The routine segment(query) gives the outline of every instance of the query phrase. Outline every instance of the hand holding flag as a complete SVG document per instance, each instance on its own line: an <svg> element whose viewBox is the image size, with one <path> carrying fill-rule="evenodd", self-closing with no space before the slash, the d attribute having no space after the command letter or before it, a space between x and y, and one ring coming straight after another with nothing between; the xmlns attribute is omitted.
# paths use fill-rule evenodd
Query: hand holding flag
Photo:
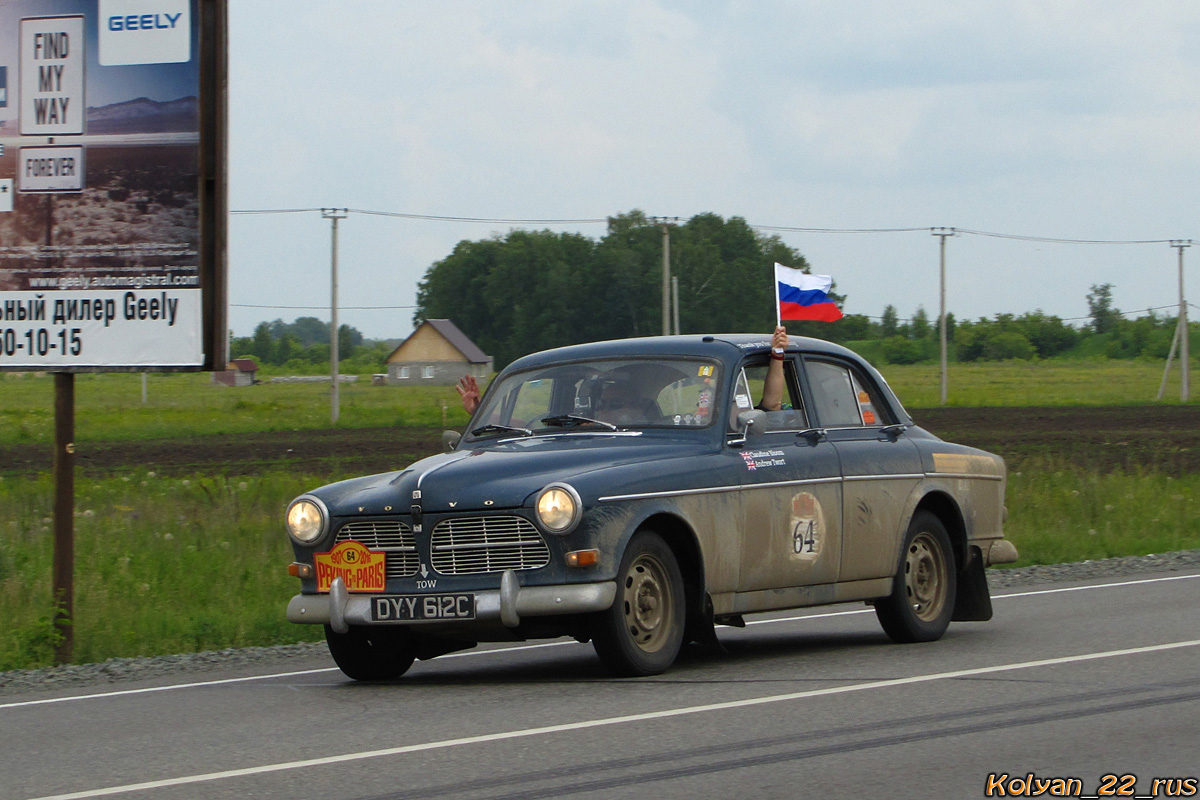
<svg viewBox="0 0 1200 800"><path fill-rule="evenodd" d="M841 319L843 314L827 294L833 285L831 276L808 274L800 270L784 266L776 262L774 266L775 276L778 320L800 320L833 321Z"/></svg>

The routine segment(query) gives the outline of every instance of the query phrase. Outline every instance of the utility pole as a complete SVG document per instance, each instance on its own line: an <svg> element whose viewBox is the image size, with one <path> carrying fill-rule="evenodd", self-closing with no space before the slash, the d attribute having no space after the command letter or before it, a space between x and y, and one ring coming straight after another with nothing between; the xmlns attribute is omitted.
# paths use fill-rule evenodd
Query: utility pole
<svg viewBox="0 0 1200 800"><path fill-rule="evenodd" d="M1157 399L1161 399L1165 390L1168 375L1177 345L1180 351L1181 367L1181 402L1188 402L1190 398L1189 327L1187 315L1187 304L1184 289L1184 249L1191 246L1193 242L1189 240L1170 240L1169 246L1178 250L1178 274L1179 310L1176 331L1168 357Z"/></svg>
<svg viewBox="0 0 1200 800"><path fill-rule="evenodd" d="M672 276L671 280L672 284L672 298L673 320L673 331L675 335L680 335L679 312L679 285L677 277Z"/></svg>
<svg viewBox="0 0 1200 800"><path fill-rule="evenodd" d="M662 276L662 335L669 335L671 331L670 303L670 237L669 228L664 218L662 226L662 254L663 259Z"/></svg>
<svg viewBox="0 0 1200 800"><path fill-rule="evenodd" d="M939 319L940 359L940 405L945 406L947 402L948 388L948 354L946 307L946 274L945 263L946 241L947 237L956 235L955 228L931 228L931 234L940 238L940 296Z"/></svg>
<svg viewBox="0 0 1200 800"><path fill-rule="evenodd" d="M339 372L338 297L337 261L338 257L338 221L347 217L348 209L321 209L322 217L331 221L331 330L330 334L331 346L331 424L337 424L340 410L339 391Z"/></svg>

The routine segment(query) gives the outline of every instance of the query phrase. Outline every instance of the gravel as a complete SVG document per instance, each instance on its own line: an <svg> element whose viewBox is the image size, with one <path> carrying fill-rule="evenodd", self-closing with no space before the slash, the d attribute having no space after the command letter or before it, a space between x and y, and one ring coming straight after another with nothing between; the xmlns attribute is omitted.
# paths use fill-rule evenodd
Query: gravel
<svg viewBox="0 0 1200 800"><path fill-rule="evenodd" d="M0 672L0 695L39 690L115 684L164 676L209 672L239 667L282 666L301 658L326 656L327 652L324 642L268 647L234 648L215 651L142 658L113 658L101 663L68 665L39 669ZM1168 553L1009 569L988 569L988 581L992 591L1056 582L1071 582L1121 578L1140 574L1192 570L1200 567L1200 549Z"/></svg>

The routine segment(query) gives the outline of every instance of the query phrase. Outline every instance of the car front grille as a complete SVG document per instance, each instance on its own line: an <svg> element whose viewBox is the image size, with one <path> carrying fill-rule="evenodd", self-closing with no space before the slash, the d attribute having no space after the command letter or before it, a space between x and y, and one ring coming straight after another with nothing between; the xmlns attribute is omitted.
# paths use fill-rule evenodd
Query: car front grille
<svg viewBox="0 0 1200 800"><path fill-rule="evenodd" d="M336 543L351 540L357 541L371 550L386 552L386 575L387 579L407 577L417 574L419 566L419 558L411 528L402 522L394 521L355 521L343 525L336 534Z"/></svg>
<svg viewBox="0 0 1200 800"><path fill-rule="evenodd" d="M547 565L550 560L549 548L532 523L524 518L513 516L489 516L449 519L439 522L433 529L431 543L431 559L433 568L441 574L461 575L532 569Z"/></svg>

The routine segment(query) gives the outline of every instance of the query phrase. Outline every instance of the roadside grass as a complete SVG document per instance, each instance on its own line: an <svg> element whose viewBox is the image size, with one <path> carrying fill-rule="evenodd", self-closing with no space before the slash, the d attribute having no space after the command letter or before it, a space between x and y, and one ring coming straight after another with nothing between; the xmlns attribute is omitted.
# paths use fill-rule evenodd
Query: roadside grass
<svg viewBox="0 0 1200 800"><path fill-rule="evenodd" d="M299 584L285 573L293 555L281 521L286 503L304 490L348 475L297 475L275 469L256 476L165 478L145 470L114 478L77 480L75 599L75 660L82 664L105 659L320 640L320 627L290 625L284 618L285 605ZM1200 548L1200 474L1173 478L1155 471L1098 473L1063 461L1028 460L1009 477L1007 533L1021 552L1020 566ZM0 619L0 670L46 666L52 663L54 640L50 586L52 551L52 487L48 477L0 479Z"/></svg>
<svg viewBox="0 0 1200 800"><path fill-rule="evenodd" d="M1013 541L1022 557L1014 566L1064 563L1121 556L1142 555L1200 548L1200 474L1190 473L1176 477L1156 471L1127 471L1101 472L1084 469L1056 458L1026 459L1019 470L1010 472L1006 500L1009 516L1005 526L1006 537Z"/></svg>
<svg viewBox="0 0 1200 800"><path fill-rule="evenodd" d="M146 440L219 434L331 428L329 383L266 383L249 387L213 386L208 373L150 374L147 381L147 403L142 403L141 374L108 373L76 375L76 433L79 440L98 441ZM359 428L413 425L463 427L468 418L453 387L414 386L410 387L373 386L368 378L340 385L339 422L336 427ZM52 443L54 424L54 383L51 375L32 373L8 373L0 381L0 444Z"/></svg>
<svg viewBox="0 0 1200 800"><path fill-rule="evenodd" d="M120 477L78 481L75 518L75 661L86 664L114 657L146 656L256 645L272 645L319 638L320 628L290 625L283 619L286 602L298 585L285 571L293 556L282 523L283 510L294 495L328 480L277 471L239 478L212 477L162 478L144 471ZM0 480L0 619L0 670L50 665L55 641L50 583L53 551L52 486L49 477Z"/></svg>
<svg viewBox="0 0 1200 800"><path fill-rule="evenodd" d="M1153 360L1052 360L949 364L947 371L947 405L965 407L1010 406L1106 406L1154 403L1162 379L1165 362ZM940 367L936 364L884 365L878 367L908 409L940 406ZM1169 374L1163 402L1179 404L1181 371L1176 364Z"/></svg>

